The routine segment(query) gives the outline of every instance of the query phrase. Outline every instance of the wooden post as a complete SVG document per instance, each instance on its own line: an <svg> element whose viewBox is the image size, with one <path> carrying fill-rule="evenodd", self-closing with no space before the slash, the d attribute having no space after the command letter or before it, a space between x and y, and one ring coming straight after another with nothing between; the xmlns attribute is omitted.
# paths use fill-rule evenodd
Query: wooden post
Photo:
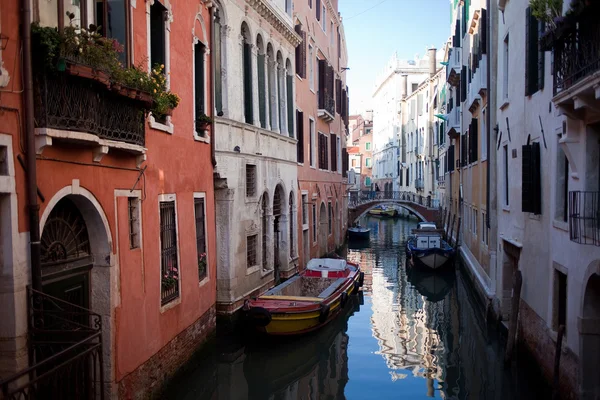
<svg viewBox="0 0 600 400"><path fill-rule="evenodd" d="M560 364L560 360L562 349L562 342L565 330L565 325L559 325L558 332L555 353L554 374L553 385L553 391L552 400L558 400L559 396L559 380L560 370L559 368Z"/></svg>
<svg viewBox="0 0 600 400"><path fill-rule="evenodd" d="M456 219L456 214L455 214L452 219L452 223L450 227L450 233L449 240L449 244L451 244L454 228L455 223Z"/></svg>
<svg viewBox="0 0 600 400"><path fill-rule="evenodd" d="M462 217L459 217L458 219L457 230L455 246L455 251L458 247L460 238L460 233L461 221Z"/></svg>
<svg viewBox="0 0 600 400"><path fill-rule="evenodd" d="M510 362L515 345L518 321L520 299L522 283L522 274L520 270L516 270L513 279L513 290L511 302L511 310L510 317L508 338L504 361L506 367Z"/></svg>

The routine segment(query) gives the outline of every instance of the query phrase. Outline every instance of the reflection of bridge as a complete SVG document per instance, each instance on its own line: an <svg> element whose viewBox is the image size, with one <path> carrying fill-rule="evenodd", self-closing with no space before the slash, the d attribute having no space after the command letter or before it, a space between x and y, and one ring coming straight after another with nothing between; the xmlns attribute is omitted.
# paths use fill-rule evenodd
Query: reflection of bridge
<svg viewBox="0 0 600 400"><path fill-rule="evenodd" d="M410 192L390 191L386 192L366 191L351 191L349 201L349 221L353 223L370 210L379 205L387 203L400 206L423 221L437 221L440 214L439 201L428 196L427 197Z"/></svg>

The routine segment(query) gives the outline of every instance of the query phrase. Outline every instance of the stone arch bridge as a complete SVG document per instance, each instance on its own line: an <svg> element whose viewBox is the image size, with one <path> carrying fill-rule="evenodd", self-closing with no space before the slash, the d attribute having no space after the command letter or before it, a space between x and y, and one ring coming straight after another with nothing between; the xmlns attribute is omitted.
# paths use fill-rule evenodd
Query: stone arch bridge
<svg viewBox="0 0 600 400"><path fill-rule="evenodd" d="M348 208L349 216L349 223L352 224L369 211L379 205L386 204L392 204L397 205L405 209L410 213L414 215L422 221L426 221L439 222L441 215L439 201L435 199L410 192L399 192L389 191L385 192L361 191L352 191L350 195Z"/></svg>

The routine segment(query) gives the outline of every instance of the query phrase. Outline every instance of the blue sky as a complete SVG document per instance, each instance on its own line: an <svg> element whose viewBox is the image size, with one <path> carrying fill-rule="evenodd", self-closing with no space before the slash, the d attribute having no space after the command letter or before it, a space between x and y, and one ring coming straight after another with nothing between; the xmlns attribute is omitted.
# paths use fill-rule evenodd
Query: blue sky
<svg viewBox="0 0 600 400"><path fill-rule="evenodd" d="M350 96L350 110L352 114L364 111L364 107L369 106L375 77L397 50L400 59L413 59L415 55L424 56L427 47L434 46L439 49L450 35L450 0L339 0L339 10L343 18L347 43L350 69L346 72Z"/></svg>

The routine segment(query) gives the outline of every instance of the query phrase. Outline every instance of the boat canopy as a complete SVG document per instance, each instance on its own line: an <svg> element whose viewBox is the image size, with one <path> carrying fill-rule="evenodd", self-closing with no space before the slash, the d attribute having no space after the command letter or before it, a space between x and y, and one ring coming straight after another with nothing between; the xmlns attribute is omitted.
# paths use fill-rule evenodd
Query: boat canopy
<svg viewBox="0 0 600 400"><path fill-rule="evenodd" d="M307 267L308 270L319 271L343 271L347 269L347 264L346 260L341 259L323 258L316 259L312 259L308 262Z"/></svg>
<svg viewBox="0 0 600 400"><path fill-rule="evenodd" d="M436 229L436 227L435 223L429 222L420 222L418 225L418 229L425 229L423 230L430 229Z"/></svg>

